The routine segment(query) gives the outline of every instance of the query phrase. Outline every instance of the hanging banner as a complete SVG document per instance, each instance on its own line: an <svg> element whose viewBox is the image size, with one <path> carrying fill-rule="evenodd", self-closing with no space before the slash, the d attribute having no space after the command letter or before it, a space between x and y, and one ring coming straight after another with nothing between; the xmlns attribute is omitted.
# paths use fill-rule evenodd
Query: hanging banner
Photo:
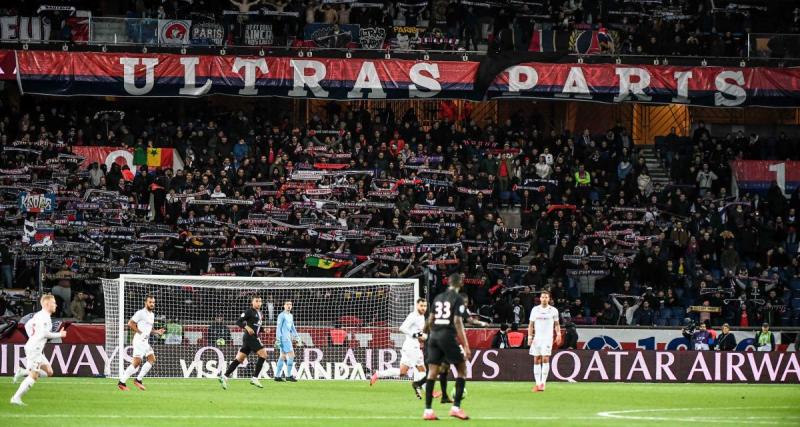
<svg viewBox="0 0 800 427"><path fill-rule="evenodd" d="M0 39L5 40L30 40L34 41L45 40L49 40L51 31L51 23L49 18L45 17L7 16L2 16L0 19Z"/></svg>
<svg viewBox="0 0 800 427"><path fill-rule="evenodd" d="M258 24L251 24L245 25L244 34L245 45L254 46L268 46L273 44L273 30L271 24L266 24L260 23Z"/></svg>
<svg viewBox="0 0 800 427"><path fill-rule="evenodd" d="M33 194L23 191L19 193L18 200L18 207L21 212L32 213L48 213L52 212L56 205L56 197L54 193L40 194Z"/></svg>
<svg viewBox="0 0 800 427"><path fill-rule="evenodd" d="M133 152L117 147L89 146L73 146L73 153L84 158L80 168L88 168L92 163L105 164L109 171L112 164L117 163L121 166L127 165L131 171L136 171L138 167L145 165L149 167L171 168L176 171L184 169L184 164L181 157L175 149L169 148L160 148L147 151L146 163L139 165L135 164Z"/></svg>
<svg viewBox="0 0 800 427"><path fill-rule="evenodd" d="M208 46L206 45L219 46L223 44L225 34L225 30L221 24L210 22L203 23L196 23L192 24L189 38L192 45L201 45Z"/></svg>
<svg viewBox="0 0 800 427"><path fill-rule="evenodd" d="M189 43L191 23L191 20L176 20L158 19L158 30L159 44L166 45L183 45Z"/></svg>
<svg viewBox="0 0 800 427"><path fill-rule="evenodd" d="M317 58L311 59L278 57L196 56L164 54L134 54L43 51L18 51L18 67L21 77L21 88L27 93L70 95L160 96L164 97L195 96L222 94L252 96L277 96L302 98L359 99L457 98L475 96L471 91L478 66L477 62L462 61L428 62L409 60L381 60Z"/></svg>
<svg viewBox="0 0 800 427"><path fill-rule="evenodd" d="M771 161L740 160L730 162L731 169L737 186L739 190L758 192L767 192L774 182L782 191L787 196L794 192L797 187L800 186L800 162L796 161Z"/></svg>
<svg viewBox="0 0 800 427"><path fill-rule="evenodd" d="M313 42L313 45L319 47L334 48L355 47L359 40L359 25L345 24L340 25L336 24L312 23L304 26L304 40L307 42Z"/></svg>
<svg viewBox="0 0 800 427"><path fill-rule="evenodd" d="M0 50L0 80L16 80L16 62L15 55L14 51L8 50Z"/></svg>
<svg viewBox="0 0 800 427"><path fill-rule="evenodd" d="M722 107L762 106L795 107L800 105L800 68L679 67L646 65L525 63L508 68L495 77L486 94L476 92L479 63L471 61L424 61L393 59L295 58L282 57L198 56L163 54L103 53L47 51L16 51L21 89L26 93L60 95L131 96L198 96L216 94L341 99L364 99L455 98L476 100L508 97L595 101L612 103L627 102L698 105Z"/></svg>
<svg viewBox="0 0 800 427"><path fill-rule="evenodd" d="M359 43L362 49L379 49L383 48L385 37L386 39L386 29L381 27L362 27L359 31Z"/></svg>

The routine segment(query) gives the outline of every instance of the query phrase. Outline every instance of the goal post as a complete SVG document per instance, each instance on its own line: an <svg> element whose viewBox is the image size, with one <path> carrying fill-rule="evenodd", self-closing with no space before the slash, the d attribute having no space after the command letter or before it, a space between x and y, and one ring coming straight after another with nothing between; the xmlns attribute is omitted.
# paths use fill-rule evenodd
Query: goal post
<svg viewBox="0 0 800 427"><path fill-rule="evenodd" d="M278 353L274 346L276 322L286 300L293 301L292 313L303 345L295 347L295 375L302 379L362 379L370 370L381 369L389 365L398 366L403 336L397 329L411 310L420 294L418 279L283 278L216 276L122 275L117 279L102 279L105 298L105 346L108 357L105 370L107 376L118 378L132 358L131 333L126 324L136 311L143 308L146 295L155 297L155 329L164 328L167 332L162 337L151 336L150 342L158 360L148 376L171 378L212 378L233 359L242 343L243 330L234 324L243 311L249 307L253 296L262 297L263 326L259 337L269 353L267 362L259 375L268 378L274 376ZM245 363L234 372L234 377L251 377L254 364ZM252 354L247 362L256 360Z"/></svg>

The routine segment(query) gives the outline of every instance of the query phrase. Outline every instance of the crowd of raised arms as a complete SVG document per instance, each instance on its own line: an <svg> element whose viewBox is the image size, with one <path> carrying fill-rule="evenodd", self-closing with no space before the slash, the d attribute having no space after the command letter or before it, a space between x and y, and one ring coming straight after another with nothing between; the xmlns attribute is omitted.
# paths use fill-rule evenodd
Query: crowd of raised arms
<svg viewBox="0 0 800 427"><path fill-rule="evenodd" d="M161 19L191 19L194 23L215 22L224 26L224 40L214 42L235 45L249 44L241 30L248 22L271 24L271 44L277 46L304 46L308 41L324 47L358 47L358 35L309 40L306 24L333 24L347 33L346 25L353 24L366 28L386 30L383 47L396 47L397 28L422 27L424 35L416 46L421 49L514 50L528 50L533 32L539 30L551 31L596 30L608 36L601 41L606 53L695 56L699 55L741 57L747 56L748 33L800 33L800 8L790 0L778 0L767 2L750 2L719 0L623 1L603 2L595 0L495 1L474 2L384 1L365 2L271 1L262 0L224 1L162 1L132 0L109 5L90 0L76 0L67 3L81 10L89 10L96 19L108 16ZM66 13L57 9L43 12L49 17L51 39L71 40L75 31ZM42 11L38 2L9 1L0 6L0 15L35 16ZM797 46L792 40L779 38L769 43L773 56L797 55ZM224 15L223 11L248 13L244 15ZM136 28L131 20L127 28Z"/></svg>
<svg viewBox="0 0 800 427"><path fill-rule="evenodd" d="M57 315L85 320L103 316L100 278L124 273L236 275L240 276L420 278L422 292L432 298L446 288L449 273L463 272L467 309L495 323L523 324L541 289L550 289L554 306L575 323L677 325L696 304L722 307L721 313L690 314L713 323L739 325L744 311L750 320L780 325L799 321L789 303L791 282L800 280L797 231L800 192L785 198L776 184L764 195L730 196L731 174L727 160L738 158L798 158L795 141L785 136L714 135L701 123L688 137L690 144L679 144L677 136L668 134L658 149L671 177L669 186L655 185L627 129L617 122L597 136L586 130L538 130L536 120L519 114L499 123L441 119L423 127L411 109L401 116L388 111L344 110L336 103L304 123L295 123L267 106L247 113L192 109L189 118L122 105L121 111L94 115L109 104L69 104L24 97L22 107L4 106L0 112L2 204L2 267L4 287L33 288L38 262L45 268L45 285L59 300ZM133 151L129 165L84 165L72 152L74 146L115 146ZM53 213L30 214L18 210L20 192L55 194ZM172 147L184 161L183 170L148 166L148 153ZM22 229L35 242L42 227L53 230L52 247L22 242ZM25 306L4 296L1 311L18 312ZM502 220L517 215L521 224L511 227Z"/></svg>

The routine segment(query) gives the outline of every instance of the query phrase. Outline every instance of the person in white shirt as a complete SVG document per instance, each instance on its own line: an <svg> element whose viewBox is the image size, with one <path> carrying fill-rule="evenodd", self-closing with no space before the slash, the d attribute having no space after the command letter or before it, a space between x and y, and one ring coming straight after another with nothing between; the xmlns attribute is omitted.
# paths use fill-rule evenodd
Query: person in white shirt
<svg viewBox="0 0 800 427"><path fill-rule="evenodd" d="M555 331L557 344L561 342L561 333L558 310L549 304L551 295L549 291L543 290L540 295L540 304L531 310L528 331L528 341L530 344L530 353L534 358L534 377L536 385L531 391L538 392L544 392L550 365L549 361L553 345L553 331Z"/></svg>
<svg viewBox="0 0 800 427"><path fill-rule="evenodd" d="M49 339L66 337L66 331L52 332L52 325L51 316L56 310L57 306L54 295L49 294L41 296L40 303L43 309L36 313L25 325L25 329L29 338L24 347L26 356L25 369L17 372L14 378L14 383L18 382L22 377L27 376L20 385L17 391L10 400L10 404L25 406L21 398L33 385L38 379L53 375L53 370L48 360L43 353L45 345Z"/></svg>
<svg viewBox="0 0 800 427"><path fill-rule="evenodd" d="M139 374L134 381L134 385L142 391L146 390L142 381L155 363L156 359L154 352L149 343L150 334L163 335L165 331L164 328L153 330L154 318L155 298L151 295L146 295L144 303L144 307L135 313L128 323L128 326L135 334L132 340L133 350L133 357L132 362L124 372L120 378L118 384L118 388L123 391L128 391L129 389L126 384L127 379L139 370ZM142 361L145 357L147 362L142 365Z"/></svg>
<svg viewBox="0 0 800 427"><path fill-rule="evenodd" d="M415 310L408 314L408 315L398 330L406 336L401 351L400 368L391 368L375 372L371 377L370 382L370 386L374 385L379 378L385 378L404 377L408 375L411 368L415 368L411 375L414 382L418 381L425 377L425 367L423 355L420 345L427 339L427 335L423 331L426 322L425 315L427 308L427 301L423 298L417 298ZM415 386L414 389L418 398L422 398L420 387Z"/></svg>

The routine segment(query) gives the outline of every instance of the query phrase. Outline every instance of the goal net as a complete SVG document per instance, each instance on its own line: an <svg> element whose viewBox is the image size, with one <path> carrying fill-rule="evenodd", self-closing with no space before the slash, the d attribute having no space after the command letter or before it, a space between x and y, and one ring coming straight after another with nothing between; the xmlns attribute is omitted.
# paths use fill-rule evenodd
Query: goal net
<svg viewBox="0 0 800 427"><path fill-rule="evenodd" d="M107 376L119 377L132 358L131 332L126 325L135 312L143 307L146 295L155 296L155 329L164 328L167 332L162 337L151 336L150 343L158 360L148 376L161 377L205 378L215 377L235 356L242 343L243 331L235 323L255 295L262 297L263 328L259 336L269 355L260 376L264 378L273 378L279 353L274 347L276 322L286 300L294 302L292 312L303 346L295 346L295 376L301 379L364 379L368 371L398 365L403 336L397 329L414 306L419 290L417 279L356 279L127 275L123 275L118 279L104 279L106 334L105 348L109 356L105 372ZM250 378L257 356L252 355L234 373L233 377Z"/></svg>

